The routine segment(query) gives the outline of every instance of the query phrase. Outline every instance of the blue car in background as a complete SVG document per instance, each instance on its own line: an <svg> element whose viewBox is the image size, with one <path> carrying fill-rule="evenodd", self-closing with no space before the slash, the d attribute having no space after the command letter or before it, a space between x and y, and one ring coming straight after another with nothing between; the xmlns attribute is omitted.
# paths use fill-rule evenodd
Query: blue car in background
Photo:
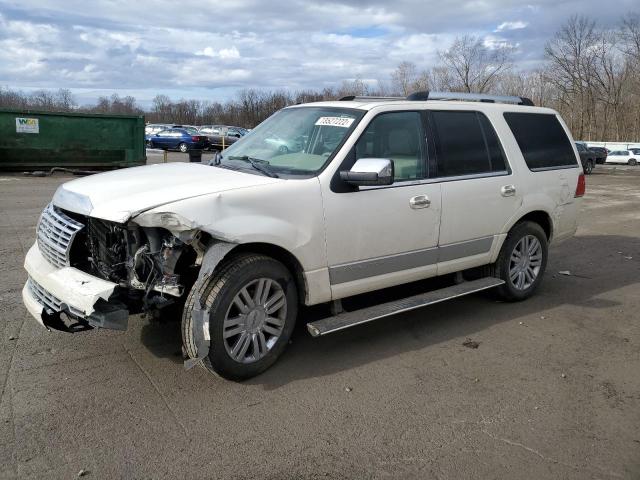
<svg viewBox="0 0 640 480"><path fill-rule="evenodd" d="M146 136L147 143L149 148L157 148L165 150L178 150L185 153L191 150L203 150L209 148L209 140L207 136L198 133L197 129L190 127L185 127L181 128L168 128L157 133Z"/></svg>

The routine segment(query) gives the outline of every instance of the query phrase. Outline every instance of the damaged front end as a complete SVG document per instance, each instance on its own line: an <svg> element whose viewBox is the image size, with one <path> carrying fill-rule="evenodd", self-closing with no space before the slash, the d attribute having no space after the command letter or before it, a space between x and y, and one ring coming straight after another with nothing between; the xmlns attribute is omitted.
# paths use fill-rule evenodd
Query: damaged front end
<svg viewBox="0 0 640 480"><path fill-rule="evenodd" d="M87 216L87 225L84 235L80 235L71 251L71 266L116 283L123 289L127 289L129 300L137 299L142 309L147 310L153 306L163 305L170 301L168 297L178 298L183 296L186 287L189 287L190 267L195 267L197 256L196 250L198 243L195 238L191 238L190 245L176 237L165 228L143 227L131 223L124 225Z"/></svg>
<svg viewBox="0 0 640 480"><path fill-rule="evenodd" d="M140 226L132 222L122 224L74 213L49 205L42 214L37 230L38 239L24 263L30 277L22 294L28 309L45 327L70 332L74 332L98 327L122 330L127 328L129 314L143 312L155 313L172 305L180 305L198 275L198 259L204 255L199 233L182 234L180 239L165 228Z"/></svg>

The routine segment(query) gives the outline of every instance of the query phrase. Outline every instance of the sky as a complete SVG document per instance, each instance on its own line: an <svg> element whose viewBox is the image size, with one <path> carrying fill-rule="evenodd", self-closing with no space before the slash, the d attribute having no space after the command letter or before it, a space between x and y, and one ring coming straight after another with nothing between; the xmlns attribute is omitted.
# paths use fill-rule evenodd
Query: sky
<svg viewBox="0 0 640 480"><path fill-rule="evenodd" d="M623 0L596 1L592 0L543 0L529 3L498 0L445 1L373 0L336 1L182 0L0 0L0 87L24 90L69 88L80 104L94 102L100 95L133 95L141 106L148 106L155 94L165 94L174 99L226 100L243 88L296 90L340 85L343 81L359 78L374 85L378 79L386 80L401 61L411 61L421 70L436 64L438 51L445 50L456 36L468 34L480 36L488 46L505 43L514 47L516 67L535 68L543 59L544 44L572 14L589 15L605 27L613 26L627 13L640 7L635 1Z"/></svg>

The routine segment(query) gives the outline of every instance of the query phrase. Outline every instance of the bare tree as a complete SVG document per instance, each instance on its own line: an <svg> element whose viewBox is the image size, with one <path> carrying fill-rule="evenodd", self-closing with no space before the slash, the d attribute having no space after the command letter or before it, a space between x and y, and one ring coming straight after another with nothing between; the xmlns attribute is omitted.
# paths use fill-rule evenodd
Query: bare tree
<svg viewBox="0 0 640 480"><path fill-rule="evenodd" d="M593 110L592 108L594 96L594 73L596 69L597 57L597 50L599 46L599 37L593 20L583 16L572 16L560 29L545 47L545 54L550 63L548 77L561 92L568 98L577 100L579 105L579 114L578 123L571 125L580 138L585 138L591 135L592 131Z"/></svg>
<svg viewBox="0 0 640 480"><path fill-rule="evenodd" d="M446 74L440 76L454 82L449 88L453 90L461 90L467 92L483 93L489 91L494 85L499 76L511 68L511 48L505 44L500 44L492 46L487 46L480 37L466 35L461 37L457 37L449 49L439 53L440 58L447 70Z"/></svg>
<svg viewBox="0 0 640 480"><path fill-rule="evenodd" d="M391 83L395 91L404 96L410 94L417 77L417 70L414 63L406 61L402 61L391 75Z"/></svg>
<svg viewBox="0 0 640 480"><path fill-rule="evenodd" d="M71 111L77 107L77 102L76 104L75 98L70 90L66 89L60 89L56 92L54 102L57 110L67 112Z"/></svg>
<svg viewBox="0 0 640 480"><path fill-rule="evenodd" d="M622 19L620 27L620 34L623 44L623 49L624 53L633 59L636 65L640 65L640 13L629 13Z"/></svg>

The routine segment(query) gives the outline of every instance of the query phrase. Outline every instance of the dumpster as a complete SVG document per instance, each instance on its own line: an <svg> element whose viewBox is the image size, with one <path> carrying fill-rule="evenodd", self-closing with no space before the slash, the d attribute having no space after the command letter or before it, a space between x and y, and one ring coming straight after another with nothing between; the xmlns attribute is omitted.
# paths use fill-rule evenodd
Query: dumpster
<svg viewBox="0 0 640 480"><path fill-rule="evenodd" d="M144 115L122 115L48 112L11 109L0 109L0 170L30 170L57 167L91 169L108 169L142 165L146 164L146 155L144 135Z"/></svg>

